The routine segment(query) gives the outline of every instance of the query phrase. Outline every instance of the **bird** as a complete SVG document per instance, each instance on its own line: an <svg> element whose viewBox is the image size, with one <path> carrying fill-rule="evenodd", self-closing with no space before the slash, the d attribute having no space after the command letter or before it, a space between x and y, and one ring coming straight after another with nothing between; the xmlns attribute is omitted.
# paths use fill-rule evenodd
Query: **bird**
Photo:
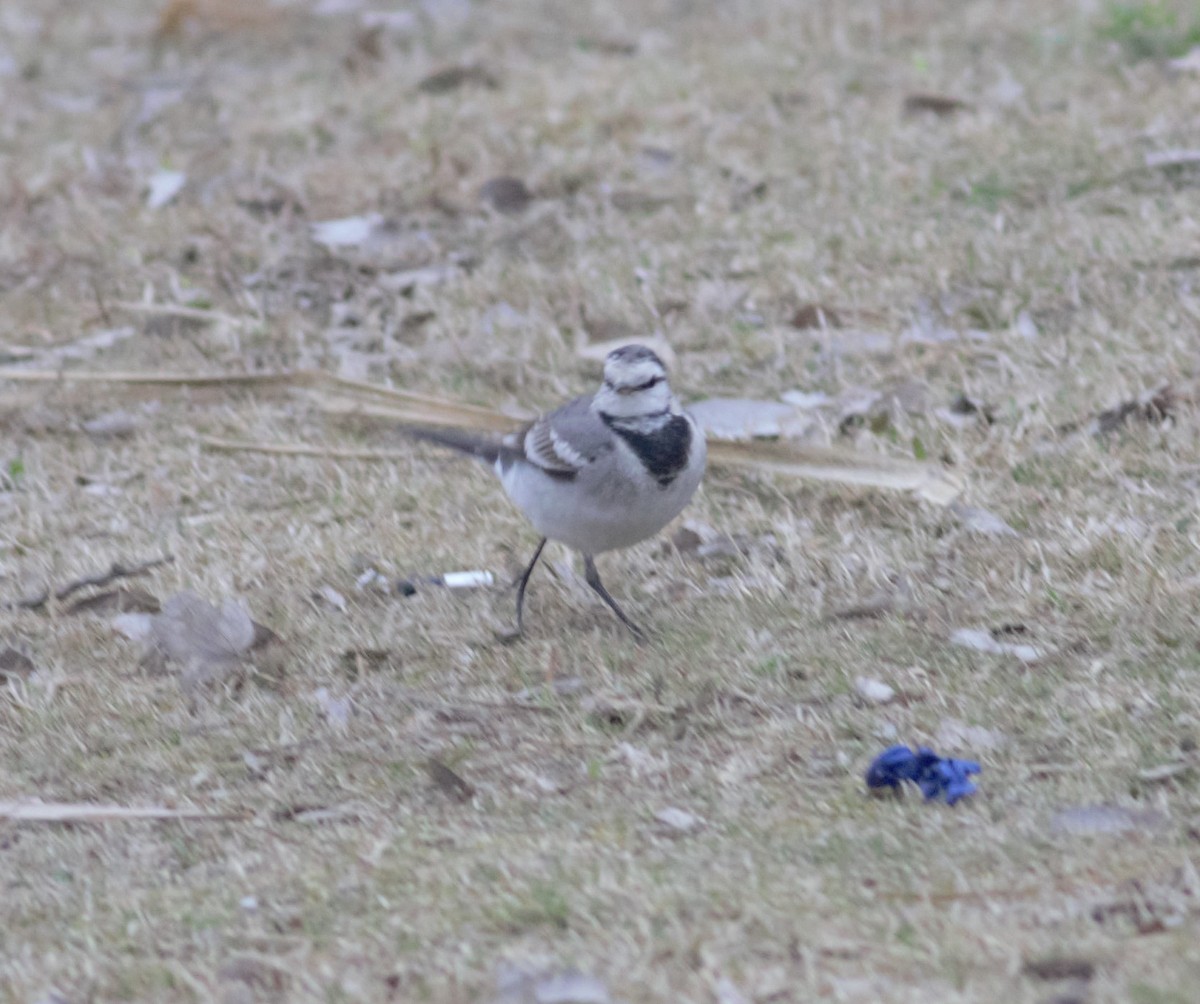
<svg viewBox="0 0 1200 1004"><path fill-rule="evenodd" d="M542 415L501 441L458 430L445 430L413 425L401 429L413 438L470 455L492 466L510 500L519 508L541 537L532 557L516 581L516 636L524 634L523 607L526 587L548 541L558 541L582 555L586 581L637 640L645 641L646 635L605 588L595 564L595 555L632 546L655 535L687 506L703 478L707 454L704 432L671 391L665 364L653 350L638 343L615 348L605 357L602 383L594 393L577 397Z"/></svg>

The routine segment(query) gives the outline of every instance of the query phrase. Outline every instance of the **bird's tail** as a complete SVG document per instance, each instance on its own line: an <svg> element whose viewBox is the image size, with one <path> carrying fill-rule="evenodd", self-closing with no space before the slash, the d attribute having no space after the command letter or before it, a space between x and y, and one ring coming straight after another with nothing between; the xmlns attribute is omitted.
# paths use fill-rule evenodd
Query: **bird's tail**
<svg viewBox="0 0 1200 1004"><path fill-rule="evenodd" d="M459 430L447 429L436 429L420 426L400 425L400 431L408 437L458 451L493 465L502 457L506 457L513 450L500 442Z"/></svg>

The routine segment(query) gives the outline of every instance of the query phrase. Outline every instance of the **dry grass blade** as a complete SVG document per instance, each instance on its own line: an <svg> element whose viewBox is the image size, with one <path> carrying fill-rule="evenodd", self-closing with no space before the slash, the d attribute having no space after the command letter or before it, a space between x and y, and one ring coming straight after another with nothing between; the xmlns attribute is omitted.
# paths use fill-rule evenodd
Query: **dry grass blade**
<svg viewBox="0 0 1200 1004"><path fill-rule="evenodd" d="M309 375L302 372L277 371L258 373L195 374L164 371L133 372L127 371L110 371L23 369L12 367L0 367L0 381L31 382L74 382L106 384L168 386L202 386L247 385L253 386L288 385L306 382Z"/></svg>
<svg viewBox="0 0 1200 1004"><path fill-rule="evenodd" d="M947 505L959 498L965 488L961 478L939 465L919 461L860 454L850 451L777 441L733 441L709 437L709 460L715 464L749 468L806 479L917 493L919 497L939 505ZM489 409L462 404L430 396L410 394L355 381L330 378L325 382L348 393L344 396L317 391L308 395L325 412L439 425L478 431L509 432L516 428L520 420ZM373 402L362 401L360 396L375 398Z"/></svg>
<svg viewBox="0 0 1200 1004"><path fill-rule="evenodd" d="M521 420L494 410L413 392L391 389L374 384L317 373L305 373L306 383L323 385L309 391L307 396L325 412L335 414L353 414L409 422L433 424L481 431L508 432L518 427Z"/></svg>
<svg viewBox="0 0 1200 1004"><path fill-rule="evenodd" d="M200 820L237 820L245 817L236 813L216 813L195 809L175 809L163 806L146 806L134 807L109 804L43 802L39 800L0 801L0 818L17 822L76 823L99 823L116 821L193 819Z"/></svg>
<svg viewBox="0 0 1200 1004"><path fill-rule="evenodd" d="M775 441L733 442L717 440L709 442L709 460L715 464L746 468L818 481L913 492L923 499L939 505L948 505L961 495L966 486L960 476L940 466L919 461L856 453L852 451Z"/></svg>
<svg viewBox="0 0 1200 1004"><path fill-rule="evenodd" d="M86 371L64 372L0 368L0 379L56 381L61 379L97 382L191 386L228 384L296 387L324 413L501 433L513 431L522 420L494 410L427 395L337 377L318 371L275 372L259 374L196 375L173 373L105 373ZM709 455L711 462L807 479L916 493L921 498L942 506L957 500L963 490L962 480L942 467L918 461L859 454L850 451L773 441L735 442L710 438ZM209 438L203 442L212 449L253 450L277 454L339 456L339 452L287 444L253 444ZM373 451L351 451L344 459L393 459Z"/></svg>
<svg viewBox="0 0 1200 1004"><path fill-rule="evenodd" d="M252 452L272 455L321 458L343 460L382 461L398 461L410 456L409 451L396 451L323 447L297 443L268 443L245 440L232 440L214 437L201 437L198 441L202 447L220 452Z"/></svg>
<svg viewBox="0 0 1200 1004"><path fill-rule="evenodd" d="M234 326L243 326L251 323L256 319L239 317L218 311L175 304L162 304L121 301L111 305L116 308L127 312L178 318L206 323L219 323Z"/></svg>

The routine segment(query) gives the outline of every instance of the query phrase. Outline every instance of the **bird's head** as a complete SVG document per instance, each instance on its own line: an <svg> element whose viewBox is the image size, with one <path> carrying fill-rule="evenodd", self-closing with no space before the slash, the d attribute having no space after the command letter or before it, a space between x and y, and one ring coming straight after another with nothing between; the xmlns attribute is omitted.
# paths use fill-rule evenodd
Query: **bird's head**
<svg viewBox="0 0 1200 1004"><path fill-rule="evenodd" d="M642 345L633 344L620 347L609 353L605 360L603 382L595 397L594 407L602 414L615 418L631 418L664 414L671 409L673 400L665 365L656 353Z"/></svg>

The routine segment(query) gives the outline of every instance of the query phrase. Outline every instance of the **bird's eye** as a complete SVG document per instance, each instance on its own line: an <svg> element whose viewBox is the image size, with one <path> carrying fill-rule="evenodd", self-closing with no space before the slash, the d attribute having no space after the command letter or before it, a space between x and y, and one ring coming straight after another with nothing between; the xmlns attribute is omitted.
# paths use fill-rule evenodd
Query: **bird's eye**
<svg viewBox="0 0 1200 1004"><path fill-rule="evenodd" d="M640 384L634 385L628 387L628 392L635 392L647 390L662 382L664 376L656 375Z"/></svg>

